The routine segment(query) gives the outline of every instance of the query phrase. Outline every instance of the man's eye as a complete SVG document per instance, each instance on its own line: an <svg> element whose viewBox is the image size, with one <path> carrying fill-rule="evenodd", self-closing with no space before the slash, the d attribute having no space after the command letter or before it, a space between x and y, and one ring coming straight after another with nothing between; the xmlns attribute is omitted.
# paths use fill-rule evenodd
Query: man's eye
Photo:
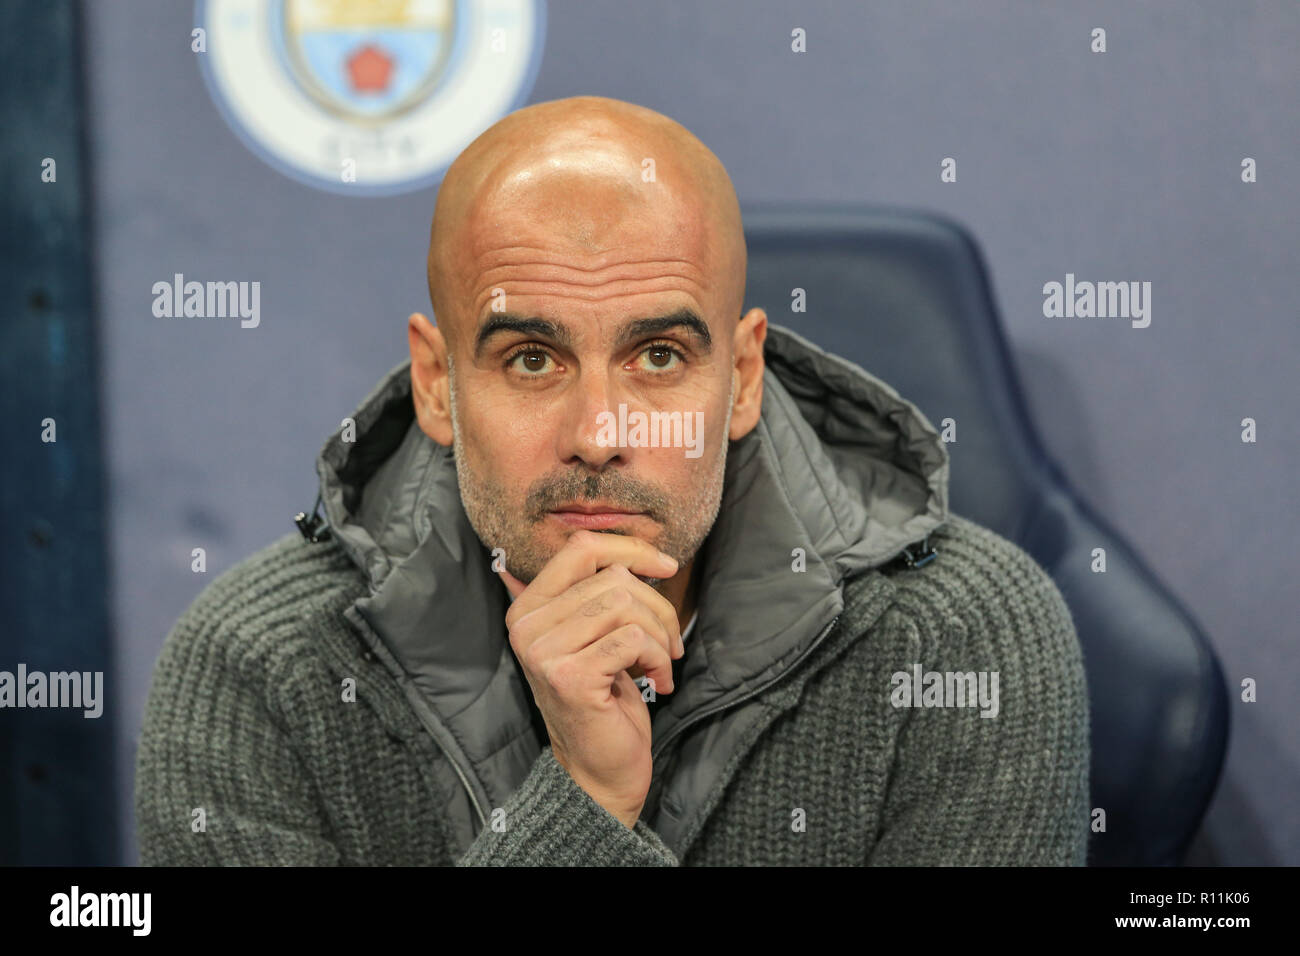
<svg viewBox="0 0 1300 956"><path fill-rule="evenodd" d="M518 370L528 374L536 374L547 370L547 363L551 361L549 354L543 351L535 349L525 349L514 354L507 361L507 365L513 365Z"/></svg>
<svg viewBox="0 0 1300 956"><path fill-rule="evenodd" d="M649 345L639 354L647 360L642 367L654 371L673 371L684 361L684 354L675 347L665 343Z"/></svg>

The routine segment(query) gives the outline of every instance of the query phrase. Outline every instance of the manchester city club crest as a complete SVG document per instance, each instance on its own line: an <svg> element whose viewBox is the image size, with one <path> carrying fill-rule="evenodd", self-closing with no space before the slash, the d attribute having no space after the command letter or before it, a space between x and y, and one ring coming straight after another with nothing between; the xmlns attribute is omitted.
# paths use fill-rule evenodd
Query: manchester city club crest
<svg viewBox="0 0 1300 956"><path fill-rule="evenodd" d="M306 184L348 195L392 195L435 185L457 154L485 128L524 103L534 83L544 41L545 0L198 0L195 25L203 30L203 52L195 51L211 94L229 125L252 151L278 170Z"/></svg>

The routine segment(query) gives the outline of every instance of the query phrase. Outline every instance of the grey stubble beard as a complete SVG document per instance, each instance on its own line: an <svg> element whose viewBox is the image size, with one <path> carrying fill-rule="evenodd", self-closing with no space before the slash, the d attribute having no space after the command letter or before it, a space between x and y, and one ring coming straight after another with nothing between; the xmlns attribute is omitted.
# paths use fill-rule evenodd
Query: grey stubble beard
<svg viewBox="0 0 1300 956"><path fill-rule="evenodd" d="M582 473L576 469L537 480L529 489L522 514L512 510L506 490L488 477L477 475L465 457L458 411L458 394L453 359L447 355L453 435L453 453L462 503L470 524L487 549L503 548L505 566L513 576L528 585L552 557L532 529L555 506L568 501L607 499L646 512L663 529L655 546L676 559L682 568L695 557L716 520L721 505L736 377L731 382L722 442L696 494L683 510L672 498L645 482L627 477L616 469ZM641 577L652 586L661 587L664 579Z"/></svg>

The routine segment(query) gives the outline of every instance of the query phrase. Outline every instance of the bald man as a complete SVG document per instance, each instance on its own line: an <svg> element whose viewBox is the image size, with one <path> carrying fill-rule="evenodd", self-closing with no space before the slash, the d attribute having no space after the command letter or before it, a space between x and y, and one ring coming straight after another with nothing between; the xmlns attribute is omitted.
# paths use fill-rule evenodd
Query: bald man
<svg viewBox="0 0 1300 956"><path fill-rule="evenodd" d="M169 635L156 668L139 749L136 806L143 863L524 865L931 864L1083 865L1088 831L1088 712L1080 651L1068 609L1047 574L1013 544L947 510L947 452L928 420L884 382L744 308L746 250L737 196L719 159L682 126L648 109L605 98L581 97L533 105L509 115L472 142L450 167L438 194L427 259L434 320L416 312L406 322L410 358L387 374L320 454L320 513L298 515L299 529L238 564L200 594Z"/></svg>

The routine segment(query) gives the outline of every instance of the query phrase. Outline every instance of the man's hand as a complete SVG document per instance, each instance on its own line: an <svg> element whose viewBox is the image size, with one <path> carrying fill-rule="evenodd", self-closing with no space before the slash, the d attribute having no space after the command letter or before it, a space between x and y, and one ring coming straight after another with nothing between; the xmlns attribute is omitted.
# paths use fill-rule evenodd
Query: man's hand
<svg viewBox="0 0 1300 956"><path fill-rule="evenodd" d="M652 779L650 713L627 669L637 666L652 680L657 691L672 693L672 661L684 652L676 610L666 598L634 575L663 578L677 572L677 562L639 538L578 530L527 587L505 570L500 573L514 600L506 616L510 642L531 687L548 732L555 758L593 799L630 828L636 826Z"/></svg>

